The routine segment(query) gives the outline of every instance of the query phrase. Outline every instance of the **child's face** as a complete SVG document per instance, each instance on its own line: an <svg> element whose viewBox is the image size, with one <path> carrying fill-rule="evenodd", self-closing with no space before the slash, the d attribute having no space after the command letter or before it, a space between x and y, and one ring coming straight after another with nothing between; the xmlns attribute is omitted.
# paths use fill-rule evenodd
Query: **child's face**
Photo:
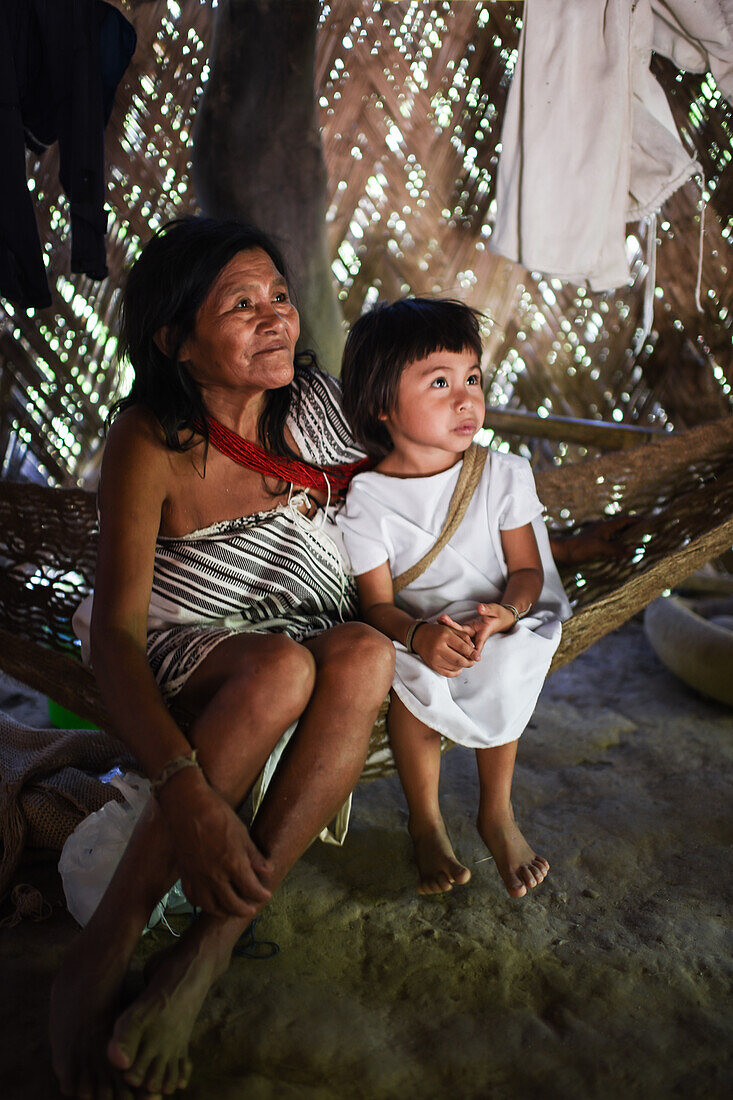
<svg viewBox="0 0 733 1100"><path fill-rule="evenodd" d="M431 451L455 456L468 448L477 430L483 426L485 410L481 371L473 351L451 352L440 350L408 365L400 377L395 408L381 417L389 431L396 452L411 457Z"/></svg>

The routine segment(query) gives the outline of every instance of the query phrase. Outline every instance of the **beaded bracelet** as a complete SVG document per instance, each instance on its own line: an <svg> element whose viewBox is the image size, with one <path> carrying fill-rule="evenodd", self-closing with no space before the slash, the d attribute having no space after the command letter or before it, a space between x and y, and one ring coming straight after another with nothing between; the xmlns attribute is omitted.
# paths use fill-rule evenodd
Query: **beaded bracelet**
<svg viewBox="0 0 733 1100"><path fill-rule="evenodd" d="M426 620L419 619L414 622L411 625L408 629L405 640L405 646L409 653L415 653L413 645L413 639L416 632L419 627L426 624Z"/></svg>
<svg viewBox="0 0 733 1100"><path fill-rule="evenodd" d="M151 781L151 791L156 798L160 791L165 785L175 774L184 769L190 767L201 768L197 761L197 753L195 749L189 754L185 755L181 755L168 762L163 768L157 777Z"/></svg>

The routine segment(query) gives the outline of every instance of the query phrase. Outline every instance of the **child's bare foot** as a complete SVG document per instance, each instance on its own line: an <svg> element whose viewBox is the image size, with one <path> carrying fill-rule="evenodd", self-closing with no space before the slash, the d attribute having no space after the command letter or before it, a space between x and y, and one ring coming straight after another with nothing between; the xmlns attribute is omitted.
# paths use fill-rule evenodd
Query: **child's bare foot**
<svg viewBox="0 0 733 1100"><path fill-rule="evenodd" d="M477 823L479 833L492 855L510 896L517 898L525 896L528 890L540 884L549 872L549 862L543 857L536 855L521 833L514 819L513 812L510 804L507 811L492 814L486 813L480 814Z"/></svg>
<svg viewBox="0 0 733 1100"><path fill-rule="evenodd" d="M110 1064L105 1052L118 1006L119 991L126 969L126 960L116 944L107 949L87 935L82 935L72 946L54 983L51 996L50 1035L54 1071L58 1078L62 1095L90 1100L114 1096L116 1100L133 1100L134 1094Z"/></svg>
<svg viewBox="0 0 733 1100"><path fill-rule="evenodd" d="M135 1088L168 1095L188 1086L192 1068L188 1053L190 1035L209 989L224 968L216 953L202 952L197 928L195 923L172 948L166 949L147 971L150 975L150 983L140 996L118 1019L107 1047L108 1060L119 1070L127 1083Z"/></svg>
<svg viewBox="0 0 733 1100"><path fill-rule="evenodd" d="M420 877L418 888L419 894L430 894L450 891L454 885L462 885L470 880L471 871L457 860L443 821L440 817L437 822L432 821L418 824L410 820L409 829L414 848L414 853Z"/></svg>

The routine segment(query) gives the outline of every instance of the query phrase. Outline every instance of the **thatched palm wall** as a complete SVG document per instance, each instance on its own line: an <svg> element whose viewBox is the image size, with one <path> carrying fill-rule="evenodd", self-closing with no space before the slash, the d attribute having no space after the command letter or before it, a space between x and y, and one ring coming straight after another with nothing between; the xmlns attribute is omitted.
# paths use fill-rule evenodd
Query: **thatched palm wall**
<svg viewBox="0 0 733 1100"><path fill-rule="evenodd" d="M629 226L634 285L605 296L547 281L490 252L491 215L502 112L513 65L522 7L521 3L379 3L341 0L321 7L317 63L317 84L330 186L329 229L334 271L346 323L358 316L365 302L413 291L459 295L488 313L488 393L493 402L530 410L635 424L682 427L721 416L731 409L733 172L733 115L710 78L683 74L656 58L654 68L671 98L680 130L705 167L708 193L701 315L694 303L700 208L699 186L692 182L669 201L660 219L655 330L637 355L632 348L641 313L644 240ZM54 149L28 167L55 292L53 307L32 314L7 309L0 345L0 453L4 476L28 475L38 465L50 481L78 480L99 444L104 416L123 381L115 364L114 314L121 276L142 242L167 218L197 209L188 174L193 117L207 78L213 14L211 4L195 0L155 0L132 10L140 43L121 87L107 136L110 277L101 284L68 274L67 222ZM583 448L548 442L534 449L536 460L574 459Z"/></svg>

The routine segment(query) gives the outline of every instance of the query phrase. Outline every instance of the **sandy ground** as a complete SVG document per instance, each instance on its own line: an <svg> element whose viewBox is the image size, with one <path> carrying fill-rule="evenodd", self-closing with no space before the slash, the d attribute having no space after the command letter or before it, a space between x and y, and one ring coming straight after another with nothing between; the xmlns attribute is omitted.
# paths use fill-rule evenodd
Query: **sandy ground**
<svg viewBox="0 0 733 1100"><path fill-rule="evenodd" d="M697 696L667 673L649 648L636 621L603 641L549 680L522 743L515 787L517 815L528 836L552 863L549 879L526 900L509 900L491 862L474 863L485 855L473 826L477 791L472 754L457 748L444 759L443 804L456 849L475 870L472 883L438 899L418 899L405 829L405 808L396 778L358 787L352 827L344 849L315 845L295 869L260 922L257 935L280 944L280 955L268 961L237 959L212 993L194 1032L195 1073L187 1095L192 1100L459 1098L715 1098L733 1095L733 1032L730 819L727 775L733 755L733 712ZM24 867L19 880L37 882L57 906L50 921L0 929L0 1092L6 1100L44 1100L57 1096L45 1036L49 986L64 949L75 935L75 923L64 911L56 872L49 863ZM5 710L34 722L44 711L5 683ZM136 964L170 940L169 932L155 930L137 953Z"/></svg>

